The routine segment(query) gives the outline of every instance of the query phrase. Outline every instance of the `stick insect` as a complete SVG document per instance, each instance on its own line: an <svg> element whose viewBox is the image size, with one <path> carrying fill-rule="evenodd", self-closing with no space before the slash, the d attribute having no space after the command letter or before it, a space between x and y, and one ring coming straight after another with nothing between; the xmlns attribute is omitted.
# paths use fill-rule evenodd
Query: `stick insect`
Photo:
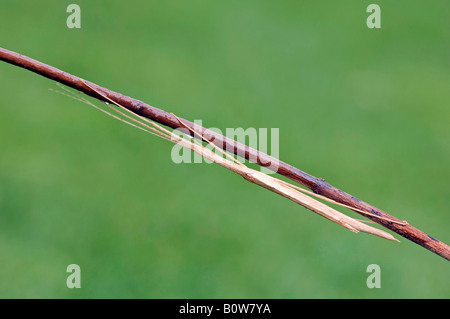
<svg viewBox="0 0 450 319"><path fill-rule="evenodd" d="M60 87L70 94L57 92L76 99L93 107L120 121L151 134L180 145L193 151L206 159L219 165L241 176L248 181L267 189L284 197L356 233L361 232L369 233L389 240L398 241L390 234L382 230L367 225L362 221L352 218L313 198L307 195L314 196L340 206L355 210L354 208L319 195L266 174L248 167L206 139L201 133L196 131L184 124L182 120L172 113L177 118L181 125L185 127L187 131L180 130L183 134L179 135L144 117L137 115L118 103L112 100L82 80L82 83L88 88L111 103L104 102L109 109L108 111L92 103L85 98L76 96L73 92L60 85ZM206 142L225 156L221 156L210 149L205 147L202 143L192 138L189 133L196 135L202 140ZM386 219L389 222L407 225L405 221L400 222L398 221ZM365 214L370 215L368 212L360 211Z"/></svg>

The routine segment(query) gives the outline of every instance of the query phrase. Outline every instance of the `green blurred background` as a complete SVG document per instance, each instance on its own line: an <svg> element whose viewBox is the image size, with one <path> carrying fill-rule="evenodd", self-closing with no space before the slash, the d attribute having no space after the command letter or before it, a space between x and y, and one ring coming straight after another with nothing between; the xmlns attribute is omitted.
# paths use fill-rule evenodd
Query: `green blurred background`
<svg viewBox="0 0 450 319"><path fill-rule="evenodd" d="M450 77L450 6L448 1L208 1L204 0L138 1L32 1L2 0L0 7L0 46L21 53L190 120L201 119L206 127L280 128L280 159L320 178L449 243ZM398 236L402 243L394 243L365 234L354 234L281 197L249 183L222 168L206 164L174 164L170 158L171 144L126 126L81 103L48 90L58 86L43 77L0 62L0 257L0 297L7 298L450 298L449 262ZM366 7L373 2L380 4L382 29L371 30L366 27ZM72 2L81 5L82 29L68 29L66 7ZM81 265L81 289L66 288L66 266L73 263ZM378 264L381 268L381 289L367 289L367 265Z"/></svg>

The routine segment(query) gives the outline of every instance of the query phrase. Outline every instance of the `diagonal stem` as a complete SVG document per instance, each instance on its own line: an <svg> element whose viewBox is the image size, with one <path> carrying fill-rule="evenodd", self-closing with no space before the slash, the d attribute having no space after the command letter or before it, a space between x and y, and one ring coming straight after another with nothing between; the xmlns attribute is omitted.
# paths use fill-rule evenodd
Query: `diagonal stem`
<svg viewBox="0 0 450 319"><path fill-rule="evenodd" d="M360 200L327 183L324 179L317 178L264 153L242 144L210 130L200 127L189 121L177 117L170 113L152 106L140 101L102 87L48 65L11 51L0 48L0 60L26 69L77 90L102 101L108 102L105 97L116 102L137 114L174 129L188 127L219 147L246 159L273 170L286 177L307 187L316 193L338 202L354 208L356 212L389 229L405 238L450 261L450 247L444 243L432 237L424 232L405 223L383 211ZM274 162L278 165L270 165ZM101 91L102 95L96 93ZM366 215L362 212L370 213Z"/></svg>

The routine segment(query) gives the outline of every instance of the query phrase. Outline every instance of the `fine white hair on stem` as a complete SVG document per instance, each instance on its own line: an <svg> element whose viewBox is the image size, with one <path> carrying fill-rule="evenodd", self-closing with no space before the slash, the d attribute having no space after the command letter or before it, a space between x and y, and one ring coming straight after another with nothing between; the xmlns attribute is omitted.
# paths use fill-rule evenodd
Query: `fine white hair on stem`
<svg viewBox="0 0 450 319"><path fill-rule="evenodd" d="M390 234L380 229L369 226L358 220L348 216L317 200L305 194L313 195L317 197L353 210L360 211L359 209L338 203L325 197L315 194L304 189L250 168L237 160L226 152L220 149L225 157L219 155L188 136L184 138L151 121L132 112L118 103L112 100L82 80L85 85L99 95L119 108L117 109L105 101L105 103L111 110L116 112L124 118L115 115L99 107L85 99L73 96L73 93L64 88L67 91L76 99L96 108L118 120L165 139L190 149L206 159L232 171L240 175L251 182L267 189L303 206L316 213L356 233L360 231L368 233L390 240L399 241ZM176 115L171 114L177 118L181 125L185 127L194 134L217 149L217 147L209 141L200 133L186 126ZM388 219L383 219L390 222L402 224L407 223ZM360 212L370 216L374 214L363 211Z"/></svg>

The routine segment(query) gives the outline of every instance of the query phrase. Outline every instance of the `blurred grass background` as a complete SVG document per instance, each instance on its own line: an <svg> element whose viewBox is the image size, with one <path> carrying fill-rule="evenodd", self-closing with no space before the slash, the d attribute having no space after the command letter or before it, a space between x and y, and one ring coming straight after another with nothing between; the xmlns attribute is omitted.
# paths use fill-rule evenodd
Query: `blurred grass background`
<svg viewBox="0 0 450 319"><path fill-rule="evenodd" d="M0 45L188 119L201 119L206 127L280 128L280 158L406 221L449 244L450 89L449 1L376 1L382 8L382 29L370 31L365 24L369 1L202 1L76 1L82 9L82 29L66 28L66 7L75 1L34 1L3 0L0 9ZM0 114L0 298L450 298L449 262L404 239L398 244L363 234L355 235L293 203L250 184L219 167L206 164L173 164L170 159L171 144L117 122L81 103L47 90L56 84L30 72L0 62L1 103ZM81 265L82 289L66 288L66 266L73 263ZM374 262L382 268L382 289L368 289L366 267Z"/></svg>

